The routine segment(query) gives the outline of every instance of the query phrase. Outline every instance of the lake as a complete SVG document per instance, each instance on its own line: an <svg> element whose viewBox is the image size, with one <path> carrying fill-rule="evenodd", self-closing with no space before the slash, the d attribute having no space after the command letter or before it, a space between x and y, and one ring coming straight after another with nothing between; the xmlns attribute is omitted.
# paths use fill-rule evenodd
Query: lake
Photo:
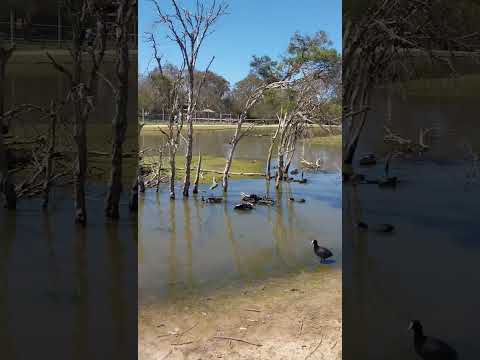
<svg viewBox="0 0 480 360"><path fill-rule="evenodd" d="M341 165L341 150L339 146L317 144L314 139L301 141L292 169L298 166L301 158L311 161L322 159L324 172L304 172L309 181L307 184L285 183L277 192L273 181L269 184L263 179L247 178L231 180L229 190L224 202L220 204L205 204L200 200L201 196L213 193L221 195L222 189L209 190L209 184L202 184L198 196L185 200L179 194L174 202L168 199L168 184L161 185L159 193L149 189L140 200L139 211L139 303L143 304L167 301L172 301L189 293L222 287L234 281L248 281L320 266L317 257L313 254L311 242L313 238L333 250L335 263L321 266L330 267L332 272L341 267L342 262L341 229L341 181L338 170ZM257 162L263 171L273 129L258 129L240 142L236 155L236 160ZM226 157L233 129L223 130L200 130L196 132L194 153L201 152L204 156ZM239 201L241 192L263 194L268 194L277 202L271 207L258 206L250 213L239 213L232 208ZM140 148L158 148L164 141L160 131L148 131L144 130L140 137ZM305 198L306 203L290 202L290 197Z"/></svg>
<svg viewBox="0 0 480 360"><path fill-rule="evenodd" d="M373 152L382 158L390 149L383 142L383 125L388 125L400 136L418 141L419 127L435 129L425 141L431 148L422 156L394 159L390 167L390 176L398 176L399 182L395 189L383 189L375 185L343 185L343 251L344 329L343 333L344 357L377 360L415 358L412 333L407 330L410 320L417 319L422 321L426 335L441 338L457 349L460 358L476 358L480 350L476 335L480 332L480 325L473 314L480 301L478 262L480 258L478 219L480 212L480 178L470 175L475 164L465 146L470 146L476 154L480 152L479 130L473 120L477 117L479 76L424 80L403 84L403 91L394 91L389 103L386 88L379 91L360 142L357 157L366 152ZM359 231L355 224L361 220L370 224L387 223L396 226L394 233L387 234ZM383 160L370 167L359 167L355 170L372 180L383 175ZM391 118L387 115L389 105Z"/></svg>

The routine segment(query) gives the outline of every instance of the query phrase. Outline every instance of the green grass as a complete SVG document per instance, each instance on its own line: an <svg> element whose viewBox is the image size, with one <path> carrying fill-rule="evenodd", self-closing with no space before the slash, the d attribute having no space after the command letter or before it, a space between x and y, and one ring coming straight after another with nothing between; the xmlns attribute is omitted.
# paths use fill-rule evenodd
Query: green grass
<svg viewBox="0 0 480 360"><path fill-rule="evenodd" d="M314 145L318 145L336 147L341 147L342 143L342 136L340 135L330 135L332 136L327 136L315 137L307 140L308 143Z"/></svg>
<svg viewBox="0 0 480 360"><path fill-rule="evenodd" d="M265 165L264 161L260 161L243 159L233 159L231 172L256 173L265 173ZM202 156L202 169L223 171L227 160L223 157L207 156ZM214 176L217 182L221 180L222 175L214 173L203 173L203 177L200 177L200 183L205 184L211 184ZM145 164L152 164L158 162L158 156L145 156L143 160ZM176 166L183 168L185 161L185 155L176 156ZM192 161L192 167L195 168L192 172L192 182L195 178L196 174L196 169L198 162L198 157L194 157ZM164 175L169 174L169 167L168 158L164 158L163 161ZM182 180L184 176L184 170L177 170L177 180ZM237 175L231 175L229 179L245 179L245 176ZM250 178L259 178L260 176L247 177Z"/></svg>

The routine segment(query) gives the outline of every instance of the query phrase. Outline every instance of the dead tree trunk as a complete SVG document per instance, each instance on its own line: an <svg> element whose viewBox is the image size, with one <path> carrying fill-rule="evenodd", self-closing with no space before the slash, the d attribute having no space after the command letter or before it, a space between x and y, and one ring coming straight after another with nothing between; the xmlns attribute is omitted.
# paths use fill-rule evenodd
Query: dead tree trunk
<svg viewBox="0 0 480 360"><path fill-rule="evenodd" d="M198 188L200 176L201 170L202 156L200 152L199 155L199 159L197 169L196 176L194 184L193 193L196 194L198 193Z"/></svg>
<svg viewBox="0 0 480 360"><path fill-rule="evenodd" d="M176 169L176 160L175 158L176 154L176 150L173 149L171 143L169 147L170 157L169 161L170 163L170 199L175 199L175 189Z"/></svg>
<svg viewBox="0 0 480 360"><path fill-rule="evenodd" d="M55 152L56 140L56 126L58 114L54 102L52 102L50 109L50 118L49 141L49 145L46 158L45 165L45 176L43 188L43 197L44 197L42 205L43 209L47 209L49 203L50 185L53 169L53 157Z"/></svg>
<svg viewBox="0 0 480 360"><path fill-rule="evenodd" d="M69 81L70 89L69 98L73 104L73 117L74 127L73 134L76 150L75 166L73 179L75 218L75 222L83 225L87 222L86 199L87 161L87 120L91 111L93 110L99 69L102 63L105 52L106 34L104 15L103 10L85 0L78 2L68 1L67 7L70 17L72 33L72 43L70 51L72 59L72 71L67 69L56 61L48 52L47 55L55 68L66 75ZM92 64L88 72L84 69L83 58L83 29L92 21L96 21L96 31L95 46L87 48Z"/></svg>
<svg viewBox="0 0 480 360"><path fill-rule="evenodd" d="M158 167L157 178L156 191L158 194L159 190L161 177L161 172L163 165L163 152L161 148L159 150L159 156Z"/></svg>
<svg viewBox="0 0 480 360"><path fill-rule="evenodd" d="M9 209L16 209L16 198L15 187L8 171L8 165L7 148L4 141L4 135L8 133L9 129L8 124L4 123L4 117L5 111L4 107L5 87L6 66L14 50L14 47L7 49L0 47L0 201L3 196L5 199L5 206Z"/></svg>
<svg viewBox="0 0 480 360"><path fill-rule="evenodd" d="M191 178L191 167L193 152L193 114L189 111L187 114L187 145L185 161L185 172L183 192L183 197L188 197L189 193Z"/></svg>
<svg viewBox="0 0 480 360"><path fill-rule="evenodd" d="M242 129L243 122L246 117L246 112L240 116L238 121L234 136L231 141L231 147L227 159L223 174L222 181L223 191L226 192L228 191L228 179L236 147L241 137Z"/></svg>
<svg viewBox="0 0 480 360"><path fill-rule="evenodd" d="M123 156L123 145L128 123L128 91L129 69L128 28L134 7L131 0L121 0L117 8L116 38L116 49L117 53L116 74L118 81L118 90L116 93L116 111L113 123L113 139L110 181L105 208L106 216L113 219L119 219L119 205L122 188L122 179L123 165L122 160Z"/></svg>
<svg viewBox="0 0 480 360"><path fill-rule="evenodd" d="M272 137L271 139L271 143L269 148L267 160L266 178L269 182L272 177L271 176L271 160L274 146L276 142L277 137L279 132L279 127L277 127L276 131Z"/></svg>

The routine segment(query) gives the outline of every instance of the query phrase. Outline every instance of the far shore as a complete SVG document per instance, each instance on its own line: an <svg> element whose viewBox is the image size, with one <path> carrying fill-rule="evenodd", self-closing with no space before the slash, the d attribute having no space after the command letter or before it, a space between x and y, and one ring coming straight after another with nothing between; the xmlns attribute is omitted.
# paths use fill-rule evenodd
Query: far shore
<svg viewBox="0 0 480 360"><path fill-rule="evenodd" d="M219 130L234 129L238 126L234 123L233 124L227 123L218 124L206 123L201 123L197 124L194 124L194 129L203 130L203 129L208 130ZM168 124L162 123L164 124L145 124L141 130L151 131L162 130L168 128ZM336 125L326 125L322 126L315 124L311 124L310 127L315 128L328 128L332 130L340 130L342 126ZM264 129L275 128L279 125L275 124L260 124L255 126L255 128ZM250 125L250 123L246 123L242 126L246 127Z"/></svg>

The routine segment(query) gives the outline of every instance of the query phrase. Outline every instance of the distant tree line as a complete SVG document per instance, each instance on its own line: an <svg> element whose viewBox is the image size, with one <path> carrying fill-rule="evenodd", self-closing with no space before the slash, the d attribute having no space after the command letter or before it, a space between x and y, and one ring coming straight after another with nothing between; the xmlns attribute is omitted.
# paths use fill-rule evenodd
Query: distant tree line
<svg viewBox="0 0 480 360"><path fill-rule="evenodd" d="M281 78L282 69L294 61L305 60L310 57L311 64L327 62L335 67L337 71L329 71L329 79L318 84L327 91L321 91L322 97L322 106L318 110L318 118L331 119L340 117L341 109L341 85L340 56L332 47L332 43L324 32L320 31L312 35L294 34L291 39L285 55L276 60L266 55L261 56L253 55L250 64L250 71L245 78L232 85L225 78L211 70L193 72L198 87L203 79L196 110L210 109L217 113L232 114L232 117L238 117L242 112L244 103L252 93L263 84L277 81ZM166 96L173 80L179 77L180 70L178 66L166 62L161 69L157 67L146 74L140 76L138 98L140 111L159 114L165 111L167 107ZM276 115L292 106L296 100L296 92L293 88L268 90L264 95L253 107L248 110L247 118L262 118L275 119ZM180 86L181 92L179 96L180 102L186 103L187 97L187 83Z"/></svg>

